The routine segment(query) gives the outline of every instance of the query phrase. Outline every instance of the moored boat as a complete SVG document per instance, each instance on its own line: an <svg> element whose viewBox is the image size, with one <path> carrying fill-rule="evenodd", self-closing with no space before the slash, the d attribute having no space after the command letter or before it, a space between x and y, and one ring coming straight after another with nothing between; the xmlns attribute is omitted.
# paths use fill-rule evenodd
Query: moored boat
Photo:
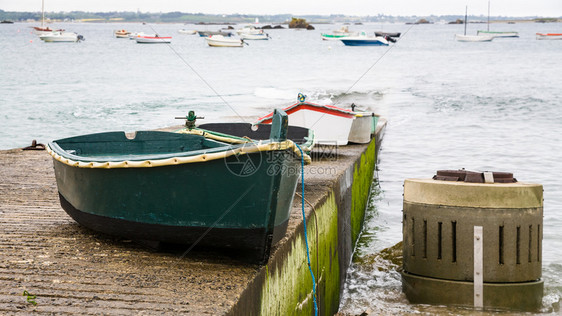
<svg viewBox="0 0 562 316"><path fill-rule="evenodd" d="M244 33L239 35L240 39L245 40L269 40L269 35L265 33L249 34L251 33Z"/></svg>
<svg viewBox="0 0 562 316"><path fill-rule="evenodd" d="M455 37L457 41L462 42L489 42L493 40L494 36L473 35L467 35L455 34Z"/></svg>
<svg viewBox="0 0 562 316"><path fill-rule="evenodd" d="M264 33L262 29L257 29L255 26L251 25L247 25L242 28L237 30L236 32L238 35L247 34L262 34Z"/></svg>
<svg viewBox="0 0 562 316"><path fill-rule="evenodd" d="M277 110L269 140L257 142L251 140L237 145L217 141L198 134L151 131L137 132L133 138L128 138L122 131L86 135L57 140L48 144L47 149L53 158L57 186L62 207L78 223L95 231L131 239L158 241L180 244L193 244L220 247L227 247L249 251L259 263L267 260L272 245L285 235L300 169L301 159L309 163L310 157L299 150L294 142L286 139L287 115Z"/></svg>
<svg viewBox="0 0 562 316"><path fill-rule="evenodd" d="M466 35L467 27L467 5L465 8L464 30L464 34L455 34L455 39L460 42L489 42L493 40L495 36L485 35Z"/></svg>
<svg viewBox="0 0 562 316"><path fill-rule="evenodd" d="M374 32L375 36L386 37L392 37L396 38L400 37L401 33L399 32L388 32L376 31Z"/></svg>
<svg viewBox="0 0 562 316"><path fill-rule="evenodd" d="M114 30L114 36L117 38L129 38L129 34L130 36L131 32L127 31L123 29L121 30Z"/></svg>
<svg viewBox="0 0 562 316"><path fill-rule="evenodd" d="M490 31L490 1L488 1L488 14L487 29L486 31L482 30L477 30L477 35L482 36L491 36L495 38L519 37L518 32L512 31Z"/></svg>
<svg viewBox="0 0 562 316"><path fill-rule="evenodd" d="M321 34L322 40L338 40L347 37L351 36L351 34L329 34L323 33Z"/></svg>
<svg viewBox="0 0 562 316"><path fill-rule="evenodd" d="M162 37L157 34L153 36L149 35L139 35L134 38L137 43L146 44L168 43L171 43L172 37Z"/></svg>
<svg viewBox="0 0 562 316"><path fill-rule="evenodd" d="M367 36L365 32L361 32L358 36L350 36L339 39L347 46L388 46L389 44L388 40L382 37L378 36Z"/></svg>
<svg viewBox="0 0 562 316"><path fill-rule="evenodd" d="M198 35L201 37L207 37L216 35L220 35L226 37L231 37L233 34L231 32L213 31L197 31Z"/></svg>
<svg viewBox="0 0 562 316"><path fill-rule="evenodd" d="M338 30L334 30L332 34L325 33L321 33L321 36L323 40L338 40L342 38L359 35L358 34L357 32L350 32L347 26L343 26Z"/></svg>
<svg viewBox="0 0 562 316"><path fill-rule="evenodd" d="M197 31L193 30L181 29L177 31L179 32L177 33L189 35L193 35L197 33Z"/></svg>
<svg viewBox="0 0 562 316"><path fill-rule="evenodd" d="M206 41L209 46L214 47L243 47L244 43L244 41L240 39L225 37L221 35L212 35L210 36L205 38Z"/></svg>
<svg viewBox="0 0 562 316"><path fill-rule="evenodd" d="M347 145L348 139L353 122L356 116L354 112L345 109L330 105L322 105L306 102L305 97L300 94L298 102L284 109L284 111L290 116L291 125L304 127L314 130L314 135L315 143L323 145ZM273 113L270 113L258 119L256 123L263 123L268 124L272 122Z"/></svg>
<svg viewBox="0 0 562 316"><path fill-rule="evenodd" d="M70 32L54 31L56 32L52 32L44 34L39 36L39 38L45 42L77 42L83 40L84 40L83 36L78 34L74 32Z"/></svg>
<svg viewBox="0 0 562 316"><path fill-rule="evenodd" d="M33 27L34 31L33 32L37 35L47 35L53 32L62 32L66 30L62 29L58 29L54 30L44 25L45 23L44 4L44 0L42 0L42 11L41 26L39 27Z"/></svg>
<svg viewBox="0 0 562 316"><path fill-rule="evenodd" d="M562 33L536 33L536 39L539 40L562 40Z"/></svg>
<svg viewBox="0 0 562 316"><path fill-rule="evenodd" d="M482 36L491 36L495 38L518 37L519 37L518 32L512 31L488 31L478 30L477 33L477 35Z"/></svg>

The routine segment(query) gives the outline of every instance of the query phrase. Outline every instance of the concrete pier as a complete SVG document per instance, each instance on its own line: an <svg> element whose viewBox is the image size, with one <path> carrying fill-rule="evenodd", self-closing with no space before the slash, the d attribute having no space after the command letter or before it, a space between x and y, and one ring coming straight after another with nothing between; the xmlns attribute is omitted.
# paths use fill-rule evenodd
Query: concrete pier
<svg viewBox="0 0 562 316"><path fill-rule="evenodd" d="M77 314L191 314L270 315L313 314L312 281L307 264L300 195L295 196L287 234L273 249L268 264L261 266L245 263L243 257L234 251L194 248L186 253L187 247L160 247L156 249L149 244L102 235L79 226L60 208L51 157L44 151L25 151L14 149L0 152L0 314L22 313ZM386 122L380 120L374 140L369 144L340 147L335 150L317 152L321 157L305 168L305 210L312 269L317 282L317 299L321 315L331 315L336 312L354 245L361 229L378 150L382 139Z"/></svg>

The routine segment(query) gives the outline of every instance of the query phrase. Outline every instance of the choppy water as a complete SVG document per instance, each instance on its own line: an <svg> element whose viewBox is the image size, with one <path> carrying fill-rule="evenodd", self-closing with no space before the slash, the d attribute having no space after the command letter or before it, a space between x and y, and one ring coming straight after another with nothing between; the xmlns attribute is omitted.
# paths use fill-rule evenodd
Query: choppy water
<svg viewBox="0 0 562 316"><path fill-rule="evenodd" d="M255 41L243 49L209 48L201 37L176 34L178 29L196 27L180 25L61 24L56 25L83 35L87 41L80 43L44 43L31 34L27 24L0 25L0 149L28 146L33 138L45 143L53 139L91 132L150 129L179 124L174 118L194 109L208 121L241 118L247 120L295 102L298 91L307 94L312 101L347 106L352 102L380 113L389 121L380 156L378 185L373 187L373 200L349 276L340 309L343 313L358 314L368 309L376 314L405 313L428 313L461 314L471 312L462 309L410 305L401 292L400 278L395 269L380 271L360 260L401 241L402 184L405 178L430 177L439 169L455 169L511 171L519 180L544 184L543 277L545 281L544 313L557 313L562 295L562 191L559 178L562 173L562 112L559 108L562 95L561 41L536 41L535 32L560 32L562 24L492 24L493 30L515 30L520 32L520 39L497 39L490 43L458 43L453 34L463 32L463 25L374 25L349 26L354 30L408 32L395 47L346 47L338 42L320 41L320 33L337 29L340 25L318 25L316 31L271 30L272 41ZM140 45L126 39L112 38L112 30L119 28L148 32L153 28L161 35L174 35L172 45ZM486 25L468 25L470 34Z"/></svg>

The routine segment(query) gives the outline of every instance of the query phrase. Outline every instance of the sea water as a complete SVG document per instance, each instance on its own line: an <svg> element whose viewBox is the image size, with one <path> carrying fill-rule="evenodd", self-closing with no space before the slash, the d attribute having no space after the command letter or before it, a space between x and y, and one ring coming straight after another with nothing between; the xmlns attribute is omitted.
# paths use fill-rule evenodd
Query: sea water
<svg viewBox="0 0 562 316"><path fill-rule="evenodd" d="M250 122L262 115L294 103L299 92L304 93L309 101L348 108L353 103L366 110L375 111L388 120L365 224L348 276L340 307L342 314L359 314L367 310L375 314L418 313L463 314L471 310L409 304L401 291L400 277L395 267L380 267L363 259L401 241L403 180L407 178L429 178L439 169L511 171L518 180L544 185L543 275L545 290L542 313L558 313L562 291L562 187L560 183L562 152L562 68L560 64L562 41L540 41L535 39L535 32L560 32L562 24L491 24L492 31L519 31L520 38L506 38L484 43L455 42L454 34L463 32L463 25L425 25L381 24L349 25L351 30L403 32L398 43L379 47L347 47L338 41L322 41L319 34L341 28L336 24L317 25L314 31L268 30L271 41L249 41L244 48L211 48L198 35L183 35L176 32L184 28L215 30L220 27L173 24L105 24L63 23L54 25L82 35L87 39L79 43L44 43L31 33L30 23L0 24L0 149L25 147L35 138L41 144L59 138L94 132L147 130L184 123L173 118L194 110L208 122L229 120ZM147 45L113 37L113 29L124 29L173 37L172 45ZM466 34L473 34L487 26L470 24Z"/></svg>

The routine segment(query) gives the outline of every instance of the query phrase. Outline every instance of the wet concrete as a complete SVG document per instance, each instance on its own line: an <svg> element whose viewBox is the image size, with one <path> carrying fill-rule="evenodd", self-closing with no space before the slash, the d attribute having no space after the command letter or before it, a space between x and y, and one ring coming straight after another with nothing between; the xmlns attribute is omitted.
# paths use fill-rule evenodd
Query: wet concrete
<svg viewBox="0 0 562 316"><path fill-rule="evenodd" d="M230 313L243 313L245 306L240 300L248 301L251 296L250 285L254 285L267 267L245 263L244 254L220 249L201 249L197 247L186 253L188 246L154 248L149 244L102 235L79 226L60 208L51 157L44 151L26 151L15 149L0 152L0 314L22 313L71 314L135 314L176 314L180 313L220 315ZM338 148L336 161L328 159L315 162L305 168L305 191L307 219L311 216L311 207L326 199L326 195L333 191L339 177L354 164L366 149L368 145L354 145ZM272 258L283 257L283 251L290 247L288 243L302 225L300 197L296 196L287 234L272 250ZM380 139L384 129L379 129ZM345 278L345 270L339 274ZM326 172L317 172L323 168Z"/></svg>

